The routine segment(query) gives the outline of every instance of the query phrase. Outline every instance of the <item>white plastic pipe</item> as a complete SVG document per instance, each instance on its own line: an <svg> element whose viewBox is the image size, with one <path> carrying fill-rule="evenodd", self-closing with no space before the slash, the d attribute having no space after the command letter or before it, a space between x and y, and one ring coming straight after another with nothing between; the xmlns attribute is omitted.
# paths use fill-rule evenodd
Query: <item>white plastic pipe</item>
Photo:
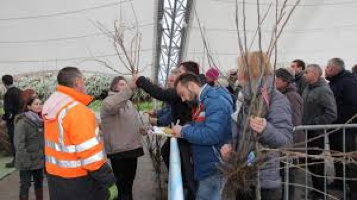
<svg viewBox="0 0 357 200"><path fill-rule="evenodd" d="M170 160L169 179L168 196L168 200L184 200L183 191L182 177L181 170L180 154L178 146L177 138L171 137L170 140Z"/></svg>

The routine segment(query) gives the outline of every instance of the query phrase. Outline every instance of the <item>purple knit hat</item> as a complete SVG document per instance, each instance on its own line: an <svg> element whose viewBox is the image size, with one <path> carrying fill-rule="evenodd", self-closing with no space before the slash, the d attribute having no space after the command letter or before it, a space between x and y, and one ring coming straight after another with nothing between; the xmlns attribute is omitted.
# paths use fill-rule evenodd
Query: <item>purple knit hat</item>
<svg viewBox="0 0 357 200"><path fill-rule="evenodd" d="M218 70L216 69L218 68L212 67L206 72L205 76L207 77L207 78L212 80L213 81L217 81L219 77L220 74Z"/></svg>

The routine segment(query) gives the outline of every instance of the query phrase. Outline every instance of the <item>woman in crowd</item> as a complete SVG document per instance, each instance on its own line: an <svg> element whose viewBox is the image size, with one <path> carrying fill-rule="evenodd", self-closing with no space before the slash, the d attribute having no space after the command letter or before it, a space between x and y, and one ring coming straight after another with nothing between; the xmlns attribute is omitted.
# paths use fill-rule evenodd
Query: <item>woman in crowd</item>
<svg viewBox="0 0 357 200"><path fill-rule="evenodd" d="M23 99L25 107L24 112L18 115L15 120L15 135L14 140L16 151L16 158L15 165L18 170L19 168L20 176L20 200L29 200L29 189L31 186L31 181L33 178L35 191L36 200L43 200L43 179L44 157L44 152L43 150L44 146L43 121L41 117L42 107L42 101L38 98L29 97L27 100Z"/></svg>
<svg viewBox="0 0 357 200"><path fill-rule="evenodd" d="M119 200L132 200L132 189L133 183L136 173L138 158L144 154L142 146L142 140L139 128L143 126L140 119L139 114L132 104L131 97L133 96L133 92L128 86L127 82L124 77L118 76L113 79L108 96L104 99L101 110L101 119L105 148L112 165L113 171L117 179L117 185L119 192Z"/></svg>
<svg viewBox="0 0 357 200"><path fill-rule="evenodd" d="M269 148L281 148L291 143L293 138L293 126L291 121L292 117L290 105L286 97L281 93L275 89L274 84L273 70L266 54L262 52L248 52L245 56L247 64L243 61L244 57L239 57L238 78L240 84L243 88L242 92L244 100L242 105L237 105L238 114L237 119L237 131L233 131L233 140L232 144L226 144L221 149L221 153L224 158L227 158L232 150L242 154L248 155L251 151L255 152L255 139L262 145ZM260 169L261 200L277 200L281 199L282 192L280 171L280 162L277 158L281 155L276 152L268 152L263 155L264 163ZM255 199L255 190L253 189L251 194L245 194L238 191L237 199ZM263 102L263 106L259 109L255 103L250 116L248 116L249 109L253 102L255 91L259 102ZM249 123L249 128L245 130L245 123Z"/></svg>
<svg viewBox="0 0 357 200"><path fill-rule="evenodd" d="M34 98L38 96L35 90L29 88L24 90L23 90L21 94L21 108L23 111L26 110L26 101L31 98Z"/></svg>

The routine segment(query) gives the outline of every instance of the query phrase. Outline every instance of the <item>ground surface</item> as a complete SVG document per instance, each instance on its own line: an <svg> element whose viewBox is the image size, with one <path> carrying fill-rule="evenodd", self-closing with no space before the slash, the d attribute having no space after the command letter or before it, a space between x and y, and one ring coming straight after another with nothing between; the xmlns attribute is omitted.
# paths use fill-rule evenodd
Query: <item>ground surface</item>
<svg viewBox="0 0 357 200"><path fill-rule="evenodd" d="M155 185L154 176L154 171L153 173L151 162L148 156L144 156L139 159L137 174L134 184L133 192L134 200L151 200L155 199L154 195L155 193L154 189ZM17 200L19 191L19 174L17 170L11 169L14 172L0 180L0 200ZM49 200L48 193L47 180L44 181L45 200ZM4 159L0 159L0 164L3 169L5 164ZM34 200L33 188L31 189L30 200ZM10 159L6 159L7 162Z"/></svg>

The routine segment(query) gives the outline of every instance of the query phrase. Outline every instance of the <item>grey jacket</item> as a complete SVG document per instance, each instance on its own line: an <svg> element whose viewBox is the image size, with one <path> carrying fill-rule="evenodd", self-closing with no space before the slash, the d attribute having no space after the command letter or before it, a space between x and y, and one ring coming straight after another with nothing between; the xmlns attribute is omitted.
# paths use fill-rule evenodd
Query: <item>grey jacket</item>
<svg viewBox="0 0 357 200"><path fill-rule="evenodd" d="M126 88L120 93L109 92L109 96L103 101L100 115L105 148L108 155L129 151L133 150L142 149L142 137L140 134L139 130L142 126L138 113L130 100L133 94L129 88Z"/></svg>
<svg viewBox="0 0 357 200"><path fill-rule="evenodd" d="M304 108L303 115L303 119L302 121L303 125L317 125L330 124L336 120L337 116L337 109L335 100L334 95L332 91L324 78L320 78L319 81L306 87L303 93Z"/></svg>
<svg viewBox="0 0 357 200"><path fill-rule="evenodd" d="M17 169L21 170L25 170L40 169L44 167L44 139L43 124L39 125L34 122L28 118L23 113L16 116L15 121L15 130L14 141L16 152L15 165Z"/></svg>
<svg viewBox="0 0 357 200"><path fill-rule="evenodd" d="M292 113L290 105L287 98L281 93L272 87L273 86L272 82L273 78L271 77L266 77L263 84L270 92L270 103L269 107L268 112L265 118L267 121L267 125L265 129L258 139L260 144L269 148L280 148L291 144L293 140L293 136ZM280 162L277 158L281 155L275 152L271 152L267 153L263 159L266 161L260 171L260 175L261 187L264 189L275 189L281 187ZM249 103L251 96L246 87L243 91L244 97L244 104L242 110L243 116L240 120L238 116L238 132L240 140L242 140L242 134L244 130L244 125L247 120L249 120L249 116L247 116L247 111L249 108ZM233 135L233 139L238 137ZM237 151L239 147L235 146Z"/></svg>

